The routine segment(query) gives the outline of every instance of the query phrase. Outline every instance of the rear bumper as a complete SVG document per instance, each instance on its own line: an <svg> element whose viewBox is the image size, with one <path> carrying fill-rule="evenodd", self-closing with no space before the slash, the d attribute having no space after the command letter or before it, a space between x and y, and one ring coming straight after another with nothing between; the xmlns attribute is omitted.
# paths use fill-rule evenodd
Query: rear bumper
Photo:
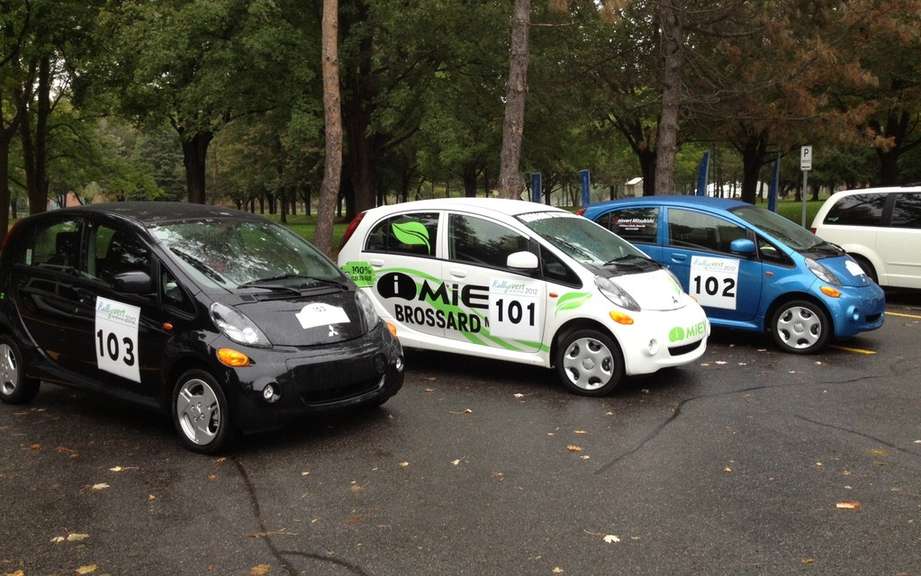
<svg viewBox="0 0 921 576"><path fill-rule="evenodd" d="M403 352L399 341L382 325L360 338L332 345L305 349L271 349L252 353L253 365L243 368L225 368L228 387L236 392L231 401L235 424L243 431L249 432L281 427L285 424L311 414L368 404L381 403L398 392L403 385ZM271 402L264 397L264 391L270 384L274 392Z"/></svg>
<svg viewBox="0 0 921 576"><path fill-rule="evenodd" d="M875 284L862 287L837 287L841 293L840 298L832 298L825 295L818 289L823 283L817 283L813 288L818 297L823 301L831 313L836 338L841 339L850 338L861 332L876 330L884 324L885 318L885 295L882 289Z"/></svg>

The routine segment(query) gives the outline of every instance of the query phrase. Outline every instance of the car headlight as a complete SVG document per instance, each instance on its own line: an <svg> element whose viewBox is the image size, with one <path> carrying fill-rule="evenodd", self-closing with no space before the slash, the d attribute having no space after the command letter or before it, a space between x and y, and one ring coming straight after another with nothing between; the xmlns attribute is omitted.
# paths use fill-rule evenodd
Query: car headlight
<svg viewBox="0 0 921 576"><path fill-rule="evenodd" d="M270 347L271 343L261 330L248 318L243 314L228 306L215 302L209 308L211 318L215 325L223 334L236 343L257 347Z"/></svg>
<svg viewBox="0 0 921 576"><path fill-rule="evenodd" d="M840 285L841 283L838 277L829 268L810 258L807 257L805 261L808 269L818 278L825 282L836 285Z"/></svg>
<svg viewBox="0 0 921 576"><path fill-rule="evenodd" d="M356 292L356 298L365 319L367 327L369 330L374 327L380 322L380 318L376 311L370 298L365 294L363 290L359 289Z"/></svg>
<svg viewBox="0 0 921 576"><path fill-rule="evenodd" d="M607 298L613 303L622 308L633 311L641 311L640 307L633 297L625 290L618 285L614 281L597 275L595 279L596 286L606 298Z"/></svg>

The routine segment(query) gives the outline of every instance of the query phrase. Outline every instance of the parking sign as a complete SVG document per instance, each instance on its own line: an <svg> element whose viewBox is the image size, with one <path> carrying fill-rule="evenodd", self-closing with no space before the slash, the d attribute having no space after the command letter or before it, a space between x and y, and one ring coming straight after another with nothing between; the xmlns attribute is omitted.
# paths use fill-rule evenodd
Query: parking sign
<svg viewBox="0 0 921 576"><path fill-rule="evenodd" d="M801 146L801 171L810 171L812 168L812 146Z"/></svg>

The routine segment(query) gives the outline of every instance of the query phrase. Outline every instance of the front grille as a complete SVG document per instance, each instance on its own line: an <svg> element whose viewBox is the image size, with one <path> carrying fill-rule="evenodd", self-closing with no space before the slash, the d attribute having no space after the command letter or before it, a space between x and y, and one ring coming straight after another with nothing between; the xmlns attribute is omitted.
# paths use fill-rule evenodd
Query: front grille
<svg viewBox="0 0 921 576"><path fill-rule="evenodd" d="M685 345L673 347L669 347L668 349L671 356L680 356L691 352L697 349L701 344L704 340L700 340L695 342Z"/></svg>
<svg viewBox="0 0 921 576"><path fill-rule="evenodd" d="M383 385L385 377L381 377L352 383L348 385L333 387L325 389L314 389L302 390L300 394L302 402L308 405L314 405L332 403L360 396L378 389Z"/></svg>

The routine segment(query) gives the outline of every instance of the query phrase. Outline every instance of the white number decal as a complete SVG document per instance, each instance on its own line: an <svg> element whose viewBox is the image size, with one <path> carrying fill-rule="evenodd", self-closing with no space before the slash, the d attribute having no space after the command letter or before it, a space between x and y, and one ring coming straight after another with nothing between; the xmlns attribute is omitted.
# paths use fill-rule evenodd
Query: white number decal
<svg viewBox="0 0 921 576"><path fill-rule="evenodd" d="M490 285L489 298L489 326L490 334L497 337L531 341L540 341L542 335L541 302L542 291L539 283L525 280L493 279Z"/></svg>
<svg viewBox="0 0 921 576"><path fill-rule="evenodd" d="M689 293L703 306L733 310L737 309L739 259L734 259L693 256L691 260Z"/></svg>
<svg viewBox="0 0 921 576"><path fill-rule="evenodd" d="M130 305L97 296L95 320L95 344L98 368L136 382L140 382L140 375L138 359L138 328L141 311L139 307Z"/></svg>

